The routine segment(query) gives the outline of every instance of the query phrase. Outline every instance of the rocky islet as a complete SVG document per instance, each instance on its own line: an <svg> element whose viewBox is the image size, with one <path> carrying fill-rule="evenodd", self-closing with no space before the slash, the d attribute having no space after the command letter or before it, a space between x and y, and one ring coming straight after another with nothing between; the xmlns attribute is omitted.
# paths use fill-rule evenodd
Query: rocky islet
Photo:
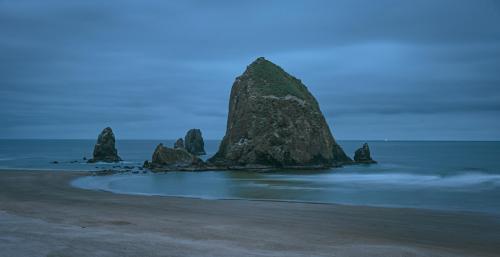
<svg viewBox="0 0 500 257"><path fill-rule="evenodd" d="M216 154L205 162L197 156L206 154L201 129L190 129L183 139L179 138L171 149L160 143L153 153L151 162L146 161L143 167L155 170L173 170L178 169L189 170L224 169L274 169L287 168L307 169L326 168L358 163L377 163L371 159L369 148L367 144L356 151L354 161L346 155L342 148L335 140L317 101L302 82L285 71L280 67L260 56L250 64L241 76L236 78L231 90L226 131ZM103 161L108 162L116 162L121 160L115 147L115 137L110 127L103 130L94 149L94 156L89 162Z"/></svg>
<svg viewBox="0 0 500 257"><path fill-rule="evenodd" d="M99 135L93 151L93 158L87 161L90 163L99 162L118 162L122 160L118 155L118 152L115 146L115 137L113 132L110 127L106 127Z"/></svg>

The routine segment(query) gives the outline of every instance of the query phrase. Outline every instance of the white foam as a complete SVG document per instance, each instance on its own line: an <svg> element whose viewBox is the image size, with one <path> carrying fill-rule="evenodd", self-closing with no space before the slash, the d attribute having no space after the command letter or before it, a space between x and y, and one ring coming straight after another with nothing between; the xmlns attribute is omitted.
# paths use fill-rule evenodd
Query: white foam
<svg viewBox="0 0 500 257"><path fill-rule="evenodd" d="M371 185L407 187L432 187L455 188L461 188L482 185L487 183L496 186L500 186L500 175L480 173L465 173L447 176L431 175L420 174L400 173L363 174L361 173L333 173L335 174L311 175L299 175L291 177L288 175L283 176L283 178L279 178L279 175L273 175L273 179L284 180L288 180L338 184L347 185Z"/></svg>

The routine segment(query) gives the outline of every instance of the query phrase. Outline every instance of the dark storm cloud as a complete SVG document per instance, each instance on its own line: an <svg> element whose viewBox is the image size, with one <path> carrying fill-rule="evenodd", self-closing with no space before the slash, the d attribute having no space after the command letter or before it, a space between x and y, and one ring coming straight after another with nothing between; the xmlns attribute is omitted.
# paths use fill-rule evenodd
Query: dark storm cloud
<svg viewBox="0 0 500 257"><path fill-rule="evenodd" d="M93 137L103 126L112 125L121 138L176 138L192 127L200 127L208 138L221 138L225 130L229 91L234 79L256 57L265 56L302 80L317 98L337 138L464 139L500 139L500 123L496 118L500 113L500 5L496 1L225 1L0 1L0 115L2 122L0 137L85 138Z"/></svg>

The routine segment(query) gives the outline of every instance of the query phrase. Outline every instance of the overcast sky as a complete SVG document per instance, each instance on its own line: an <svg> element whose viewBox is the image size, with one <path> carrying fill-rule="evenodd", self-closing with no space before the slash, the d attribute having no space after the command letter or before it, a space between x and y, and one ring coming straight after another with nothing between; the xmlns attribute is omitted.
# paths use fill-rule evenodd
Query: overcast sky
<svg viewBox="0 0 500 257"><path fill-rule="evenodd" d="M134 1L0 0L0 138L95 138L103 127L112 126L118 138L136 138L167 139L181 137L189 128L200 128L207 139L218 139L224 136L230 89L233 82L256 57L264 56L304 82L316 97L337 139L484 140L500 140L500 1L418 0L371 1Z"/></svg>

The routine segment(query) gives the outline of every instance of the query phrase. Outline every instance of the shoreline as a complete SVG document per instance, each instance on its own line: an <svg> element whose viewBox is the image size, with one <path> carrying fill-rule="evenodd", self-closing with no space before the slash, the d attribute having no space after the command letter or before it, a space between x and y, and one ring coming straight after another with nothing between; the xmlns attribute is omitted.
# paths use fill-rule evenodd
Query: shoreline
<svg viewBox="0 0 500 257"><path fill-rule="evenodd" d="M102 189L94 189L75 186L73 182L88 175L83 175L69 182L70 186L74 188L99 192L104 192L113 194L137 196L152 197L181 198L211 201L245 201L288 203L294 203L318 205L326 205L352 207L360 207L396 209L413 211L411 210L419 211L417 210L437 212L450 212L466 214L472 214L498 216L500 217L500 213L491 211L480 211L460 209L442 209L427 207L417 207L393 205L385 205L355 204L342 203L309 201L277 199L242 198L213 198L194 196L173 195L153 194L141 193L125 192ZM110 175L90 175L91 176L112 176ZM112 175L129 173L127 171L122 173L117 173ZM148 175L146 174L132 174L135 175ZM192 172L190 171L180 171L183 172ZM160 172L155 174L161 174Z"/></svg>
<svg viewBox="0 0 500 257"><path fill-rule="evenodd" d="M417 206L409 205L387 204L373 204L337 202L298 200L289 199L257 198L231 197L206 197L194 195L184 195L136 192L123 190L117 190L95 187L78 186L73 182L86 177L102 177L119 175L128 176L137 176L160 175L174 172L185 173L221 172L226 172L229 170L215 170L193 171L183 171L141 172L119 171L116 170L112 172L92 171L88 171L88 174L74 179L75 180L70 181L70 186L80 189L106 192L115 194L143 196L166 197L186 198L189 199L231 201L251 201L274 202L296 203L311 204L340 205L340 206L363 207L385 208L398 209L421 210L440 212L449 212L492 215L500 217L500 211L496 210L485 210L487 209L476 210L464 208L442 208L430 206ZM247 171L259 173L260 171Z"/></svg>
<svg viewBox="0 0 500 257"><path fill-rule="evenodd" d="M79 177L89 175L88 171L80 172L2 170L0 176L0 248L5 249L6 256L95 256L98 251L104 256L319 256L341 255L346 256L495 256L500 250L500 216L474 212L357 206L326 203L313 203L261 200L208 200L183 197L161 196L143 196L82 189L72 186L70 182Z"/></svg>

